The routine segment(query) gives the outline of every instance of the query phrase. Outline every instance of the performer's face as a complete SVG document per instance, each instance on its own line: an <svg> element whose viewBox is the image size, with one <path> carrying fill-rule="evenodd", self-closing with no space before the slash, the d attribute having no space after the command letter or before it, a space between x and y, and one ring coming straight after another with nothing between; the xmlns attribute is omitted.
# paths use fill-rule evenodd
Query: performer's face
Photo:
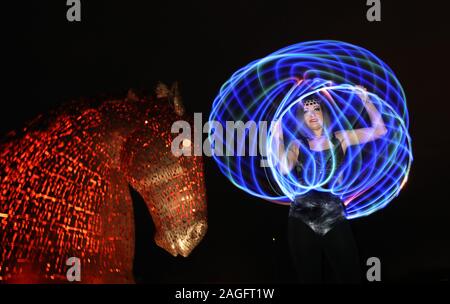
<svg viewBox="0 0 450 304"><path fill-rule="evenodd" d="M312 103L310 104L306 104L303 109L304 120L307 126L312 130L317 130L323 127L323 113L321 107L318 103Z"/></svg>

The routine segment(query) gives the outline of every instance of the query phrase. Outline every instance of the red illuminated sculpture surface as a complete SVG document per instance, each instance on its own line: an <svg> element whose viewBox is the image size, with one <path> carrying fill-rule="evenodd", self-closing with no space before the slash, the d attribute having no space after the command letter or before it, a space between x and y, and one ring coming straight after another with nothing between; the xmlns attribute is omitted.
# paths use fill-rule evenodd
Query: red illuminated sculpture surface
<svg viewBox="0 0 450 304"><path fill-rule="evenodd" d="M127 97L121 100L108 100L95 107L76 107L57 116L42 129L25 128L23 134L3 143L0 148L0 282L21 283L40 283L67 282L66 273L69 267L65 264L69 257L78 257L81 263L81 283L123 283L134 282L132 271L135 241L133 208L129 185L139 192L148 207L156 229L154 237L156 244L175 256L188 256L204 236L207 230L207 212L202 157L198 156L174 156L171 152L171 143L176 134L171 133L172 122L179 120L191 121L184 112L176 85L170 90L161 83L157 89L156 98L138 96L130 90Z"/></svg>

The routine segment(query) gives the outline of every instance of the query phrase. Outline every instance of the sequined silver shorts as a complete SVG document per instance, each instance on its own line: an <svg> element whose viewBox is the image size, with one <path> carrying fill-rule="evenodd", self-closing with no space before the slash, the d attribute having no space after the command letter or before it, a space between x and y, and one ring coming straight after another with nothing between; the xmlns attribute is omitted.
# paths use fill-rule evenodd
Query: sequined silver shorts
<svg viewBox="0 0 450 304"><path fill-rule="evenodd" d="M306 194L299 196L297 196L290 206L289 217L297 218L301 220L311 228L316 234L324 235L339 223L344 220L346 220L346 215L344 205L340 198L328 192L311 191Z"/></svg>

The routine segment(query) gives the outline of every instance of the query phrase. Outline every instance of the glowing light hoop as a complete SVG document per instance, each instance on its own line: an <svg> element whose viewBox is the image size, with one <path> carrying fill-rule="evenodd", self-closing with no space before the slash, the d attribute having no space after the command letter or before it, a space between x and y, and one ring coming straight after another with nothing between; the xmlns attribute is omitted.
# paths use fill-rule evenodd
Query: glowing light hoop
<svg viewBox="0 0 450 304"><path fill-rule="evenodd" d="M258 124L257 129L259 138L246 134L233 147L211 126L209 132L210 141L224 145L229 150L245 148L247 141L251 149L257 146L266 151L268 167L261 167L261 157L237 156L212 154L221 171L235 185L250 194L272 202L289 204L296 195L306 193L312 189L329 192L339 196L345 202L348 219L368 215L384 207L396 197L407 180L413 158L412 154L411 139L408 132L409 122L406 100L402 87L391 69L371 52L355 45L337 41L311 41L286 47L266 57L254 61L237 71L222 87L213 104L209 119L225 125L227 121L252 121L257 122L282 120L284 134L287 142L298 139L295 110L301 100L312 94L318 94L323 97L322 106L326 107L332 121L326 130L330 134L337 131L371 127L362 102L355 92L357 84L366 87L371 101L383 117L387 132L383 137L363 144L348 147L343 164L337 169L335 156L331 156L332 170L328 176L321 176L322 168L316 164L308 148L300 144L300 149L306 157L304 179L307 183L302 185L294 174L282 175L277 165L278 161L274 153L272 128L264 129ZM261 134L268 139L261 145ZM335 176L340 176L341 182L336 182Z"/></svg>

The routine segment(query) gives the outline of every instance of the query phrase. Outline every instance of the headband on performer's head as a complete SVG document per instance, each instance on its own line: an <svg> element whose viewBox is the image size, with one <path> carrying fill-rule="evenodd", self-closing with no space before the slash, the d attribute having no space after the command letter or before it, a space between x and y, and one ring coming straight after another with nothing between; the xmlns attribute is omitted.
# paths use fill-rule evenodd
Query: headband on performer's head
<svg viewBox="0 0 450 304"><path fill-rule="evenodd" d="M316 97L312 96L308 96L307 98L301 101L301 105L302 107L314 105L320 105L321 103L320 99L319 99Z"/></svg>

